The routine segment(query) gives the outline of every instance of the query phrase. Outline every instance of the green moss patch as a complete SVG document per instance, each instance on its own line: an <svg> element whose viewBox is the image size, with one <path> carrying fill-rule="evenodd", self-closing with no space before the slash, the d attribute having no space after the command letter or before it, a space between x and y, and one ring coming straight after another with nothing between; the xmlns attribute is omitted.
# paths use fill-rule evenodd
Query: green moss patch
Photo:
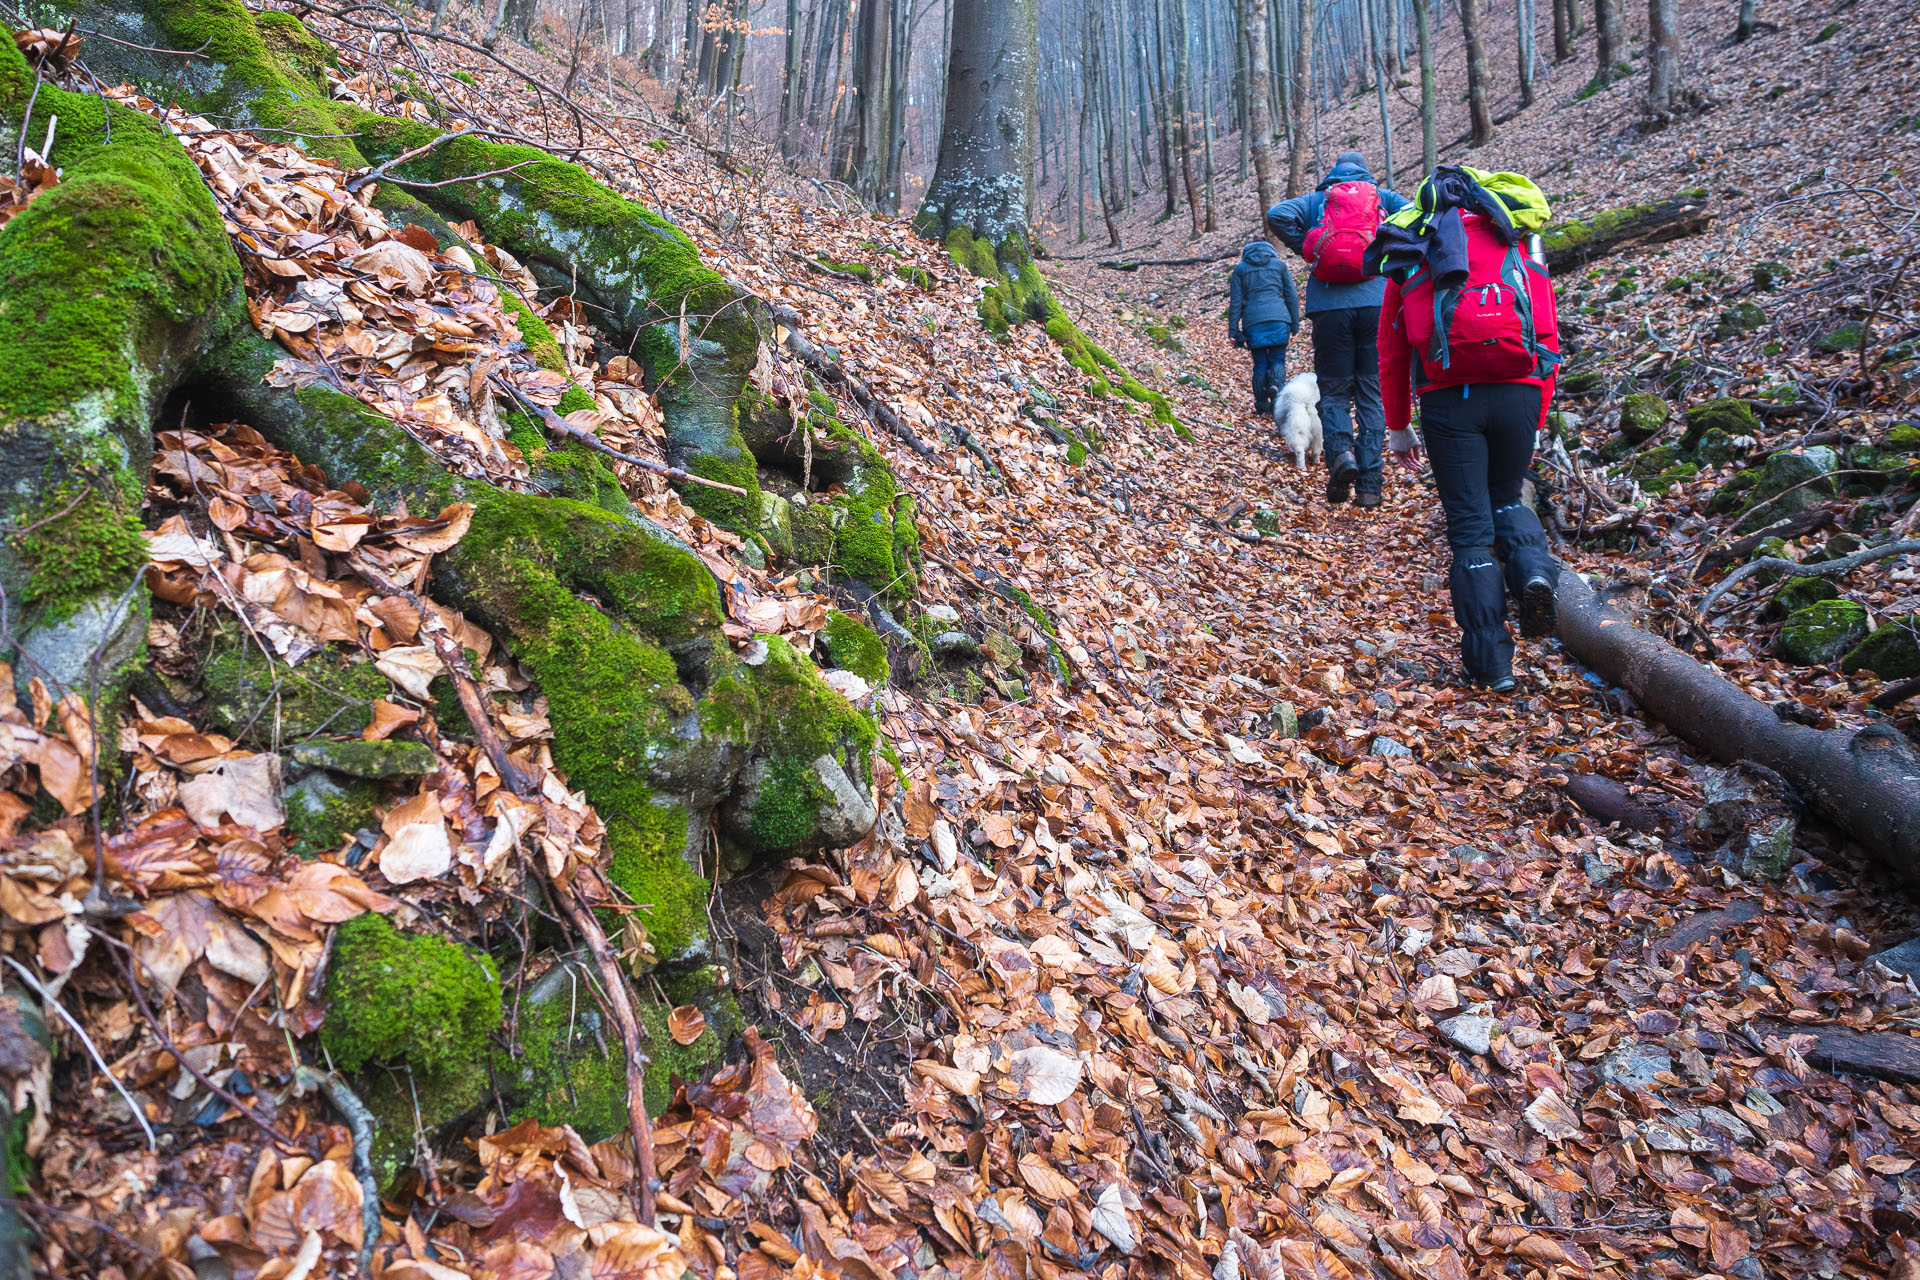
<svg viewBox="0 0 1920 1280"><path fill-rule="evenodd" d="M1826 665L1842 657L1867 633L1866 610L1859 604L1850 600L1835 599L1818 602L1791 614L1783 625L1776 646L1781 658L1798 666Z"/></svg>
<svg viewBox="0 0 1920 1280"><path fill-rule="evenodd" d="M875 687L884 687L890 678L886 646L877 633L863 621L836 610L830 612L821 636L833 665L856 675Z"/></svg>
<svg viewBox="0 0 1920 1280"><path fill-rule="evenodd" d="M213 727L254 747L270 747L281 742L298 742L316 735L357 736L372 722L372 702L389 694L388 679L369 663L349 663L333 649L320 651L295 668L279 662L269 668L262 654L229 633L216 642L215 656L203 668L202 685L207 694L206 710Z"/></svg>
<svg viewBox="0 0 1920 1280"><path fill-rule="evenodd" d="M383 916L369 913L345 922L336 929L326 988L328 1015L321 1031L322 1044L338 1068L351 1073L370 1063L408 1066L432 1074L451 1071L480 1057L487 1038L503 1019L498 972L487 955L435 936L401 933Z"/></svg>
<svg viewBox="0 0 1920 1280"><path fill-rule="evenodd" d="M1920 616L1909 615L1886 623L1876 629L1845 655L1841 662L1841 670L1849 675L1868 670L1887 682L1910 679L1920 676Z"/></svg>

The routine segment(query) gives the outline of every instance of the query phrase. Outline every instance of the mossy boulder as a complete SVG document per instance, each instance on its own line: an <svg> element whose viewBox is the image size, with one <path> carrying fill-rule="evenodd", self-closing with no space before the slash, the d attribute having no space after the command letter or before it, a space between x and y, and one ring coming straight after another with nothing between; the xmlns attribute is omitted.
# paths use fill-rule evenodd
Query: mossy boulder
<svg viewBox="0 0 1920 1280"><path fill-rule="evenodd" d="M432 749L419 742L392 740L378 741L315 742L297 745L291 754L297 763L334 773L367 780L382 780L420 777L432 772L439 766Z"/></svg>
<svg viewBox="0 0 1920 1280"><path fill-rule="evenodd" d="M1829 664L1841 658L1868 632L1866 607L1850 600L1834 599L1819 602L1791 613L1782 625L1775 649L1783 659L1797 666L1819 666Z"/></svg>
<svg viewBox="0 0 1920 1280"><path fill-rule="evenodd" d="M341 924L335 933L326 986L327 1018L321 1029L321 1043L334 1067L358 1077L359 1091L377 1120L374 1156L376 1177L385 1185L404 1164L417 1130L430 1134L481 1107L488 1094L487 1041L504 1017L500 981L490 957L442 937L399 931L383 917L369 913Z"/></svg>
<svg viewBox="0 0 1920 1280"><path fill-rule="evenodd" d="M282 743L299 743L318 735L357 736L372 722L372 704L390 693L389 681L371 663L351 661L334 649L320 650L296 667L277 662L270 667L258 649L231 632L224 632L204 668L200 682L207 695L206 710L211 726L251 746L269 748Z"/></svg>
<svg viewBox="0 0 1920 1280"><path fill-rule="evenodd" d="M850 672L877 688L885 686L890 676L886 645L872 628L857 618L836 610L829 613L827 622L820 635L833 666Z"/></svg>
<svg viewBox="0 0 1920 1280"><path fill-rule="evenodd" d="M1657 475L1643 482L1642 487L1648 493L1665 495L1677 485L1684 484L1698 478L1700 468L1694 463L1682 463L1664 470Z"/></svg>
<svg viewBox="0 0 1920 1280"><path fill-rule="evenodd" d="M1830 475L1834 468L1832 450L1810 450L1800 453L1781 451L1770 455L1760 470L1760 478L1734 531L1749 534L1798 512L1812 508L1834 494L1835 487Z"/></svg>
<svg viewBox="0 0 1920 1280"><path fill-rule="evenodd" d="M1824 354L1840 354L1857 350L1865 337L1865 327L1860 321L1849 321L1833 328L1820 335L1814 342L1814 350Z"/></svg>
<svg viewBox="0 0 1920 1280"><path fill-rule="evenodd" d="M1757 290L1770 291L1791 274L1791 268L1783 263L1769 261L1756 264L1752 267L1751 277L1753 285Z"/></svg>
<svg viewBox="0 0 1920 1280"><path fill-rule="evenodd" d="M1758 467L1739 470L1717 489L1708 504L1707 513L1717 515L1736 510L1744 504L1748 495L1759 483L1762 473Z"/></svg>
<svg viewBox="0 0 1920 1280"><path fill-rule="evenodd" d="M1869 670L1886 682L1920 678L1920 616L1908 615L1885 623L1876 629L1845 655L1840 664L1842 671L1850 675Z"/></svg>
<svg viewBox="0 0 1920 1280"><path fill-rule="evenodd" d="M1700 463L1707 466L1724 465L1734 460L1737 455L1733 440L1725 431L1717 427L1707 429L1701 436L1694 451Z"/></svg>
<svg viewBox="0 0 1920 1280"><path fill-rule="evenodd" d="M1759 429L1759 421L1750 404L1740 398L1722 398L1691 407L1686 411L1682 447L1691 451L1697 448L1711 431L1720 431L1724 438L1754 435Z"/></svg>
<svg viewBox="0 0 1920 1280"><path fill-rule="evenodd" d="M379 793L373 783L355 779L344 783L320 771L313 771L287 785L282 794L287 821L286 829L290 850L303 859L339 849L360 830L376 828L375 811Z"/></svg>
<svg viewBox="0 0 1920 1280"><path fill-rule="evenodd" d="M1558 381L1558 390L1567 395L1575 397L1588 397L1600 394L1606 390L1610 384L1610 379L1605 373L1595 370L1584 370L1567 374Z"/></svg>
<svg viewBox="0 0 1920 1280"><path fill-rule="evenodd" d="M1728 341L1763 328L1768 322L1768 317L1764 309L1751 301L1741 301L1722 311L1716 322L1713 336L1716 341Z"/></svg>
<svg viewBox="0 0 1920 1280"><path fill-rule="evenodd" d="M1780 621L1797 612L1823 602L1838 599L1840 592L1830 579L1822 577L1788 577L1774 592L1769 600L1763 615L1770 621Z"/></svg>
<svg viewBox="0 0 1920 1280"><path fill-rule="evenodd" d="M1638 479L1649 479L1679 464L1683 455L1677 445L1662 445L1645 450L1635 456L1629 468L1629 474Z"/></svg>
<svg viewBox="0 0 1920 1280"><path fill-rule="evenodd" d="M1660 396L1649 393L1634 393L1624 397L1618 425L1621 436L1634 443L1640 443L1652 439L1664 430L1671 415L1671 406Z"/></svg>
<svg viewBox="0 0 1920 1280"><path fill-rule="evenodd" d="M512 1122L530 1118L546 1126L570 1125L590 1144L628 1130L626 1058L616 1025L595 999L599 975L581 957L569 957L528 988L518 1008L516 1039L509 1055L495 1057ZM645 1034L644 1102L649 1115L659 1115L671 1103L673 1080L699 1080L721 1056L721 1039L712 1016L700 1036L687 1046L675 1043L668 1024L669 1005L644 999L635 1008Z"/></svg>
<svg viewBox="0 0 1920 1280"><path fill-rule="evenodd" d="M1909 423L1895 425L1888 433L1883 442L1883 448L1890 452L1911 453L1920 451L1920 427Z"/></svg>

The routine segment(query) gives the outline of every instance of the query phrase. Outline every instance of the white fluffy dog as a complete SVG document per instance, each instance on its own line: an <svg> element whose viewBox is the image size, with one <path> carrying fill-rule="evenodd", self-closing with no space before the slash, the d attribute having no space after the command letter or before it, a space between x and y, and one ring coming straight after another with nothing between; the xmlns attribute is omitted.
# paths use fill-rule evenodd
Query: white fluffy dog
<svg viewBox="0 0 1920 1280"><path fill-rule="evenodd" d="M1295 376L1286 382L1276 402L1273 418L1286 448L1293 453L1297 465L1305 469L1309 457L1318 462L1323 454L1322 423L1316 407L1321 399L1316 375L1310 371Z"/></svg>

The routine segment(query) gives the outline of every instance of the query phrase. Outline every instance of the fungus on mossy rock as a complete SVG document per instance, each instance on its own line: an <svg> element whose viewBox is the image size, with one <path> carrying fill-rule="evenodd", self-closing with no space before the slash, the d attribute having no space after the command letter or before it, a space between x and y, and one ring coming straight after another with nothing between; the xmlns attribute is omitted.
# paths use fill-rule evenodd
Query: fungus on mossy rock
<svg viewBox="0 0 1920 1280"><path fill-rule="evenodd" d="M238 289L241 274L217 208L185 151L153 119L87 95L38 84L34 119L60 118L52 159L64 177L0 229L0 416L9 426L0 454L0 521L17 528L39 523L30 537L0 540L0 586L21 609L13 624L17 672L41 674L60 687L88 689L96 650L107 697L113 699L145 642L145 597L137 592L127 608L114 607L145 561L132 518L141 501L155 415L183 366L194 359L222 302ZM16 46L0 42L0 129L18 134L37 79Z"/></svg>

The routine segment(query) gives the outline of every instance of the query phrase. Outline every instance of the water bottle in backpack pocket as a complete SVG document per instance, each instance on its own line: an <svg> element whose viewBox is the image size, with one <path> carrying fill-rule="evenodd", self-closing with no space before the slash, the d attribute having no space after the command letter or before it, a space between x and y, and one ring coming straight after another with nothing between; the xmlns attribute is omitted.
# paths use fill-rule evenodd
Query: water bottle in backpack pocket
<svg viewBox="0 0 1920 1280"><path fill-rule="evenodd" d="M1383 214L1377 187L1369 181L1340 182L1328 189L1322 220L1305 235L1301 249L1314 277L1328 283L1357 283L1371 278L1362 261L1380 226Z"/></svg>

